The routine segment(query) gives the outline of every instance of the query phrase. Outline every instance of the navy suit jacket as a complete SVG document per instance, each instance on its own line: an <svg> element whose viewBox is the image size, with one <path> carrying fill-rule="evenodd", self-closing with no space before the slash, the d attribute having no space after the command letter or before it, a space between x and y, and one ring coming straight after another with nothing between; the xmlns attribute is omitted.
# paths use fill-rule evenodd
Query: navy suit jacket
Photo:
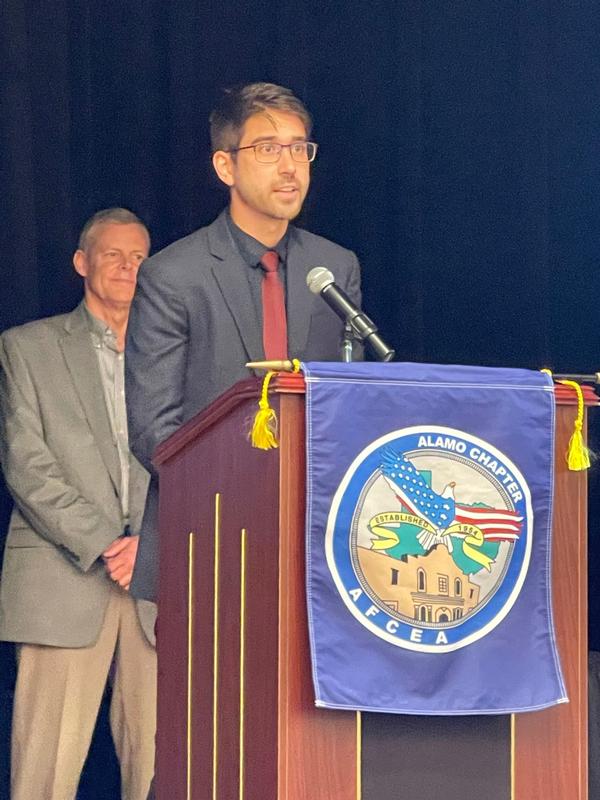
<svg viewBox="0 0 600 800"><path fill-rule="evenodd" d="M253 301L245 272L248 268L234 244L224 211L212 224L178 241L143 263L138 275L137 287L129 318L126 351L126 386L131 450L152 475L131 592L137 597L156 600L158 565L157 518L158 502L157 477L150 461L156 446L237 381L249 377L245 362L263 360L262 321ZM325 266L332 271L339 286L360 306L360 269L355 254L323 238L290 226L286 267L289 357L304 360L340 360L343 323L320 297L307 290L306 275L315 266Z"/></svg>

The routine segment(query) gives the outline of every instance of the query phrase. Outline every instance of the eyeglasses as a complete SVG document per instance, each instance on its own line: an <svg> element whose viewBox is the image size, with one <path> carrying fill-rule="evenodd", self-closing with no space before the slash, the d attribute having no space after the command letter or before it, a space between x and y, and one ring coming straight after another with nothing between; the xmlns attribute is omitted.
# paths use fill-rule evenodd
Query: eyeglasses
<svg viewBox="0 0 600 800"><path fill-rule="evenodd" d="M318 146L316 143L307 141L297 141L290 144L283 144L275 142L265 141L256 144L233 149L227 152L232 153L253 149L256 160L260 163L269 164L278 162L284 148L288 148L292 159L296 162L301 163L305 163L314 161L317 151Z"/></svg>

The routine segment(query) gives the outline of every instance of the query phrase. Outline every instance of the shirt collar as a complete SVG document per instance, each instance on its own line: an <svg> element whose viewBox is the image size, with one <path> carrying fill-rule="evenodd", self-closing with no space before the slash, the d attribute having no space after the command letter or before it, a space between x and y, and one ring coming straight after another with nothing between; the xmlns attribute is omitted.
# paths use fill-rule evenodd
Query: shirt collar
<svg viewBox="0 0 600 800"><path fill-rule="evenodd" d="M113 330L102 320L93 315L84 300L83 306L86 314L89 329L95 344L99 347L103 345L108 347L113 350L117 351L117 337Z"/></svg>
<svg viewBox="0 0 600 800"><path fill-rule="evenodd" d="M226 215L226 219L229 230L236 245L245 263L254 268L259 266L261 259L265 253L271 250L275 250L278 254L282 265L285 265L287 254L287 249L289 233L289 227L280 241L274 247L267 247L256 239L240 229L233 220L228 208Z"/></svg>

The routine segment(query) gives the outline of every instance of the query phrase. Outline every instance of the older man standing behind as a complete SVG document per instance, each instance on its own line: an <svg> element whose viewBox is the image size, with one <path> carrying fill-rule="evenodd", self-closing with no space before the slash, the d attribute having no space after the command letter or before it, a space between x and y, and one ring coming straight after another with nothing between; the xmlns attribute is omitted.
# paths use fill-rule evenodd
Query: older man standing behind
<svg viewBox="0 0 600 800"><path fill-rule="evenodd" d="M156 656L152 643L153 607L137 604L128 591L136 555L148 476L129 452L124 393L124 338L139 265L148 255L150 243L147 229L131 211L115 208L96 213L84 226L73 262L84 283L84 301L72 312L7 330L0 338L0 453L6 481L15 503L9 529L0 584L0 638L18 643L18 668L12 734L12 800L73 800L109 672L113 675L111 726L121 769L123 799L144 800L151 780L154 760Z"/></svg>

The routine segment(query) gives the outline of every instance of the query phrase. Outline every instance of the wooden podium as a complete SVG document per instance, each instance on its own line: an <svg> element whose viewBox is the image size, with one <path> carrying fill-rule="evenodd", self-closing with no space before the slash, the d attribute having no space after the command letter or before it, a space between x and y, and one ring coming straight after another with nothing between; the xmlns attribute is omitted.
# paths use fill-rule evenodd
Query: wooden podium
<svg viewBox="0 0 600 800"><path fill-rule="evenodd" d="M279 376L272 402L278 413L280 448L267 452L253 449L246 438L260 393L260 382L252 378L236 385L161 445L154 456L160 475L161 567L158 636L159 670L157 756L157 800L428 800L439 795L447 800L475 798L485 791L486 800L583 800L587 799L586 475L567 471L564 457L575 413L569 391L560 391L558 411L554 540L554 609L560 653L571 703L544 711L510 717L411 717L315 709L310 667L304 585L305 439L303 380L297 376Z"/></svg>

